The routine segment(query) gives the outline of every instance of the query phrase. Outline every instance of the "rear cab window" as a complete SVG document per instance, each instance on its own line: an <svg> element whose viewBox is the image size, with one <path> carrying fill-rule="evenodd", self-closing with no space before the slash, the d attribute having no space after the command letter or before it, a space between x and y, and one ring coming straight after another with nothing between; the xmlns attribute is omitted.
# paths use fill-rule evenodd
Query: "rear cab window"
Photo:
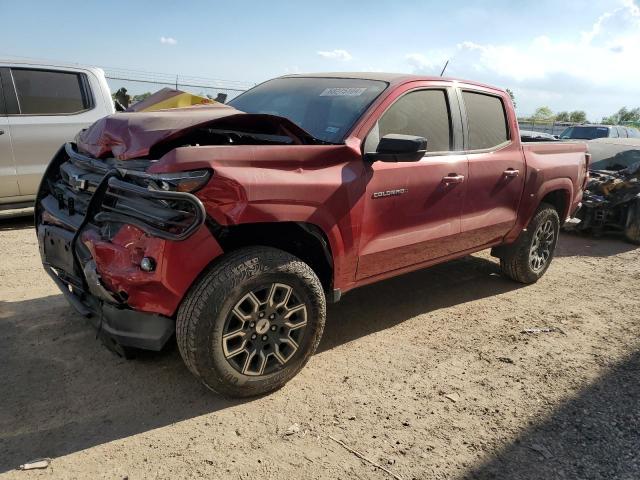
<svg viewBox="0 0 640 480"><path fill-rule="evenodd" d="M17 99L18 115L40 115L71 114L79 113L93 108L94 104L87 77L84 73L67 71L21 68L11 68L11 75Z"/></svg>
<svg viewBox="0 0 640 480"><path fill-rule="evenodd" d="M509 142L510 138L506 110L502 98L494 95L468 90L462 90L462 96L466 113L468 136L468 141L467 150L484 150L495 149Z"/></svg>

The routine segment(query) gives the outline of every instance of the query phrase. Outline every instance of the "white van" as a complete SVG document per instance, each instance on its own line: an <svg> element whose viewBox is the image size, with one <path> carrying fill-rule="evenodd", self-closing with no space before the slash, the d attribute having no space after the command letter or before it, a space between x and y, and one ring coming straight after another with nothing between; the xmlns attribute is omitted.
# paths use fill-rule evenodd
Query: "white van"
<svg viewBox="0 0 640 480"><path fill-rule="evenodd" d="M73 140L77 132L104 116L115 112L109 88L102 70L98 68L88 67L7 61L0 60L0 210L12 209L32 206L42 176L47 165L56 152L65 142Z"/></svg>

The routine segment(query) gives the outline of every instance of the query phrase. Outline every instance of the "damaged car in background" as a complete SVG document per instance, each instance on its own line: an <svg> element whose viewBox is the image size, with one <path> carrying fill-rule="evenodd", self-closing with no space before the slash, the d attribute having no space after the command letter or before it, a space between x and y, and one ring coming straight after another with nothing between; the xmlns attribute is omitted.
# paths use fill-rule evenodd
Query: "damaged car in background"
<svg viewBox="0 0 640 480"><path fill-rule="evenodd" d="M599 139L588 142L588 148L593 158L590 170L590 178L585 190L581 207L573 218L564 224L564 230L589 233L597 236L606 234L621 235L629 242L640 245L640 139Z"/></svg>

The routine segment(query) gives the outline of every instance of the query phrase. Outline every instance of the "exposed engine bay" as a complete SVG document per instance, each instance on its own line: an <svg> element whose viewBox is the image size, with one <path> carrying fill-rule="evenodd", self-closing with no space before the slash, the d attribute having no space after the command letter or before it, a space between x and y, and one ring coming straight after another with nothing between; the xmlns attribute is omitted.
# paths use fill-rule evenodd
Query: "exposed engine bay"
<svg viewBox="0 0 640 480"><path fill-rule="evenodd" d="M640 244L640 161L625 168L618 170L590 170L590 179L585 190L582 205L576 216L565 224L565 230L588 232L596 235L609 234L622 234L629 241L636 244Z"/></svg>

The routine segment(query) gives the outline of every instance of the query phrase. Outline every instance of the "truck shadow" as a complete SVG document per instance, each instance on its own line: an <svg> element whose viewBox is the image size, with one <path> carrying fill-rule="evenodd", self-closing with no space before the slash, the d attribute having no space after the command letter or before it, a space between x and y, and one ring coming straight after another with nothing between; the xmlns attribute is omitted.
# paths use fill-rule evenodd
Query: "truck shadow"
<svg viewBox="0 0 640 480"><path fill-rule="evenodd" d="M560 236L555 255L557 257L587 256L590 257L607 257L639 249L640 247L627 242L621 237L607 236L595 237L584 234L562 232Z"/></svg>
<svg viewBox="0 0 640 480"><path fill-rule="evenodd" d="M197 382L183 364L175 345L163 352L144 354L132 362L120 359L100 345L93 330L67 304L62 294L16 302L0 302L0 441L0 474L34 458L60 456L251 401L227 400L209 391ZM324 351L379 330L383 330L415 316L452 305L502 293L519 286L498 276L496 264L482 258L468 257L431 269L410 274L352 292L339 304L331 306L324 339L319 350Z"/></svg>
<svg viewBox="0 0 640 480"><path fill-rule="evenodd" d="M469 256L426 269L410 273L368 286L360 288L346 294L340 302L334 305L329 305L327 322L319 350L324 351L353 340L390 327L421 314L514 290L523 286L500 275L499 265L495 262L477 256Z"/></svg>
<svg viewBox="0 0 640 480"><path fill-rule="evenodd" d="M597 380L555 410L547 418L535 423L504 448L479 465L470 469L460 478L469 479L541 480L563 478L584 478L623 479L640 478L640 454L637 449L640 442L640 384L640 352L636 352L616 364Z"/></svg>
<svg viewBox="0 0 640 480"><path fill-rule="evenodd" d="M238 403L213 394L197 382L184 366L175 347L160 353L148 353L133 361L124 360L105 349L95 337L95 333L84 320L71 309L61 294L18 302L0 302L0 411L0 474L36 457L56 457L114 440L229 407Z"/></svg>
<svg viewBox="0 0 640 480"><path fill-rule="evenodd" d="M0 212L0 231L22 230L25 229L33 229L34 225L33 212L20 216L15 217L11 217L3 216L2 212Z"/></svg>

